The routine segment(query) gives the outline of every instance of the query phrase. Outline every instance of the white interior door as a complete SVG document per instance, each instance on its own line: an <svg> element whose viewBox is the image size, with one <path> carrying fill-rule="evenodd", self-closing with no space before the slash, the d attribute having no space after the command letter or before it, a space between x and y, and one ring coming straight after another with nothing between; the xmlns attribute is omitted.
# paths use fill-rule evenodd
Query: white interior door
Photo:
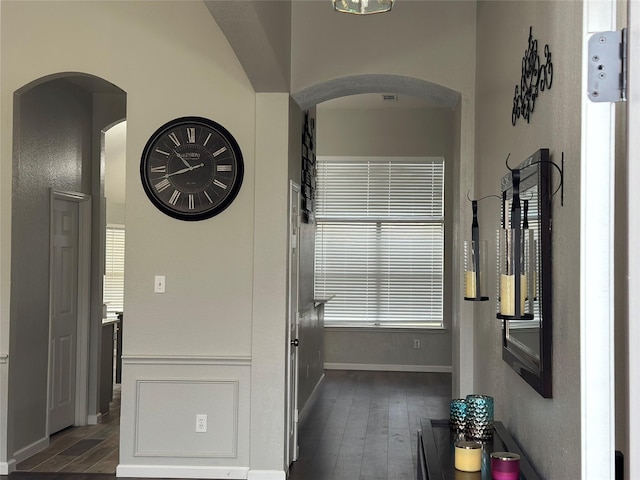
<svg viewBox="0 0 640 480"><path fill-rule="evenodd" d="M287 465L296 460L298 455L298 409L297 405L298 389L298 358L299 282L299 237L300 215L300 186L290 181L289 230L289 277L288 294L289 298L288 319L288 352L287 381L288 385L287 392L287 425L288 429L287 442Z"/></svg>
<svg viewBox="0 0 640 480"><path fill-rule="evenodd" d="M74 424L76 405L76 382L78 311L78 274L79 252L79 203L54 197L53 202L51 225L52 253L50 279L51 308L50 315L50 364L49 435Z"/></svg>

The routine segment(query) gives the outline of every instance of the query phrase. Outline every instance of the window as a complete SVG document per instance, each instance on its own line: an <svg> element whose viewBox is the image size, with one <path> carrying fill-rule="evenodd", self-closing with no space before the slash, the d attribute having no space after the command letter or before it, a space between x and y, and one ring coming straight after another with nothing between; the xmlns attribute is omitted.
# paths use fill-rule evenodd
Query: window
<svg viewBox="0 0 640 480"><path fill-rule="evenodd" d="M315 297L335 296L325 307L325 325L330 326L362 326L443 327L444 205L444 160L440 158L408 158L318 157L317 169L316 216Z"/></svg>
<svg viewBox="0 0 640 480"><path fill-rule="evenodd" d="M115 318L118 312L123 312L124 282L124 260L125 238L125 231L123 226L115 226L111 225L106 227L105 264L105 273L103 291L103 301L106 305L107 309L107 318Z"/></svg>

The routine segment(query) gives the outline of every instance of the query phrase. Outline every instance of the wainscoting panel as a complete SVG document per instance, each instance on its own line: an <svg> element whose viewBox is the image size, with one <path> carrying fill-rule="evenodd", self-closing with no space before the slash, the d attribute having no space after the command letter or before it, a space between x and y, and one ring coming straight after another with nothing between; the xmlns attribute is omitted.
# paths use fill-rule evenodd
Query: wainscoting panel
<svg viewBox="0 0 640 480"><path fill-rule="evenodd" d="M155 379L155 380L137 380L137 415L135 456L206 457L236 457L238 444L238 380L203 380ZM206 415L206 432L196 432L197 415Z"/></svg>
<svg viewBox="0 0 640 480"><path fill-rule="evenodd" d="M166 467L180 470L180 478L245 478L249 469L250 411L250 385L251 357L125 355L123 359L122 386L122 409L120 427L120 462L116 471L118 476L147 477ZM197 415L207 415L207 432L196 432L196 419Z"/></svg>

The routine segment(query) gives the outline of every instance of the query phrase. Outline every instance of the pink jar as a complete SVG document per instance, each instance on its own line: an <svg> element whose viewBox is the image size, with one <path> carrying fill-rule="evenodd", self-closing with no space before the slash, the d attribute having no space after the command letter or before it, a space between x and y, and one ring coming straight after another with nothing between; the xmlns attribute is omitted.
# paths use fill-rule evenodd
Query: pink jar
<svg viewBox="0 0 640 480"><path fill-rule="evenodd" d="M491 460L491 478L494 480L519 480L520 476L520 455L509 452L494 452L490 454Z"/></svg>

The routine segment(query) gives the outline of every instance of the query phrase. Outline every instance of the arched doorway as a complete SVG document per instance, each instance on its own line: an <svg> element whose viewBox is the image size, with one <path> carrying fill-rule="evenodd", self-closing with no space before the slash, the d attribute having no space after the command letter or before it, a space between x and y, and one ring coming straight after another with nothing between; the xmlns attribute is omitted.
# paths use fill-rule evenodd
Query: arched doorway
<svg viewBox="0 0 640 480"><path fill-rule="evenodd" d="M310 109L323 102L341 97L365 93L396 93L416 97L453 110L453 157L450 162L452 211L459 212L451 226L452 238L461 238L471 221L470 209L462 208L467 202L467 192L472 191L474 183L474 109L471 99L450 88L418 78L399 75L379 74L363 74L338 78L316 84L292 93L292 97L303 111ZM460 303L455 301L451 304L453 372L452 380L453 395L464 393L473 385L473 337L471 328L460 328L466 320L461 318ZM450 267L453 275L451 297L458 299L461 295L462 282L459 273L461 271L459 245L453 241Z"/></svg>
<svg viewBox="0 0 640 480"><path fill-rule="evenodd" d="M97 423L101 413L99 407L102 306L102 276L104 272L104 203L103 130L126 117L126 95L123 90L101 78L81 73L67 72L44 77L25 86L14 94L14 145L13 156L10 351L8 402L8 457L18 463L45 448L53 431L70 424L81 425ZM53 192L63 192L69 196L81 197L89 204L85 229L87 244L80 268L86 276L69 284L78 297L66 297L78 306L78 314L72 321L72 330L62 341L70 347L62 357L68 375L52 380L51 365L60 347L52 347L51 336L52 288L58 285L50 280L52 264L50 222L54 196ZM54 425L50 422L53 386L59 387L63 399L74 403L70 418Z"/></svg>
<svg viewBox="0 0 640 480"><path fill-rule="evenodd" d="M461 236L471 222L467 211L464 207L466 200L465 195L473 186L473 108L470 101L457 92L421 79L395 75L383 75L370 74L340 78L308 87L291 95L303 111L316 108L319 112L324 102L339 98L366 93L395 93L406 96L416 97L452 111L452 126L453 148L447 166L449 176L448 187L452 202L446 209L457 213L447 228L450 239L450 261L445 265L451 276L451 286L449 299L450 315L452 322L453 391L454 395L473 384L473 339L469 329L460 328L459 302L452 300L459 297L460 285L459 247L454 240ZM301 411L305 405L300 405Z"/></svg>

